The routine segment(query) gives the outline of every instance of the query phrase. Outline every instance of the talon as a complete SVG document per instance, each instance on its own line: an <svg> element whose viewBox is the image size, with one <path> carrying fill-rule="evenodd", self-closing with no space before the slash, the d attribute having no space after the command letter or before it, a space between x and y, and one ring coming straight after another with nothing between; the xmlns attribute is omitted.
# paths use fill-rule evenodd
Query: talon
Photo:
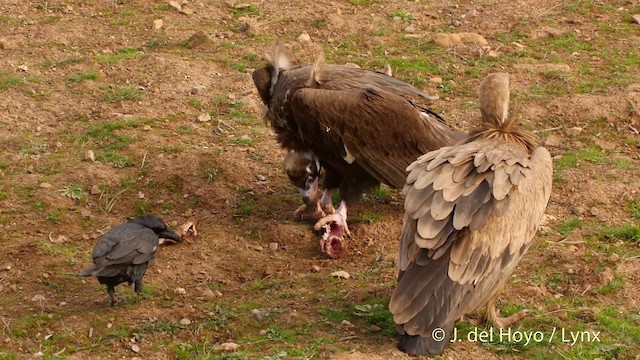
<svg viewBox="0 0 640 360"><path fill-rule="evenodd" d="M487 319L495 326L501 329L505 329L509 327L515 323L526 317L530 310L524 309L510 316L506 317L501 317L498 310L495 307L497 299L497 295L494 299L487 304Z"/></svg>

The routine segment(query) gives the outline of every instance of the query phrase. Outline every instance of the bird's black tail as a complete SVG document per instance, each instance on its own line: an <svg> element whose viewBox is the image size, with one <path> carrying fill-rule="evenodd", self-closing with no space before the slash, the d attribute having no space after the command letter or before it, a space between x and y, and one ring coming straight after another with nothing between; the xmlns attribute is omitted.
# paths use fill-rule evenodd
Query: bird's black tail
<svg viewBox="0 0 640 360"><path fill-rule="evenodd" d="M433 331L431 336L409 335L403 331L399 334L397 348L410 356L421 356L426 355L430 356L442 354L446 346L449 344L452 333L453 324L442 328L438 328Z"/></svg>

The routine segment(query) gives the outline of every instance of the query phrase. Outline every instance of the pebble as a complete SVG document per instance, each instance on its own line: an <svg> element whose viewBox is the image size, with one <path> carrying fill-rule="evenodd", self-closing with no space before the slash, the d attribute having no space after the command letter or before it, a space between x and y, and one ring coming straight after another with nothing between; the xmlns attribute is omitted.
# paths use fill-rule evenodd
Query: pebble
<svg viewBox="0 0 640 360"><path fill-rule="evenodd" d="M266 312L264 310L256 309L252 309L251 312L252 315L255 320L261 321L266 316Z"/></svg>
<svg viewBox="0 0 640 360"><path fill-rule="evenodd" d="M20 65L19 64L18 69L24 72L27 72L28 70L28 66L23 64L24 65Z"/></svg>
<svg viewBox="0 0 640 360"><path fill-rule="evenodd" d="M113 324L109 322L106 326L109 330L110 329L113 327Z"/></svg>
<svg viewBox="0 0 640 360"><path fill-rule="evenodd" d="M205 297L211 298L215 297L215 295L213 291L210 289L208 288L204 290L202 294Z"/></svg>
<svg viewBox="0 0 640 360"><path fill-rule="evenodd" d="M341 325L347 328L352 328L356 326L354 325L349 321L345 319L341 323Z"/></svg>
<svg viewBox="0 0 640 360"><path fill-rule="evenodd" d="M600 210L597 208L596 207L592 207L590 210L590 214L593 216L598 216L600 214Z"/></svg>
<svg viewBox="0 0 640 360"><path fill-rule="evenodd" d="M174 291L175 294L184 295L186 295L186 290L183 288L179 288L181 287L177 288Z"/></svg>
<svg viewBox="0 0 640 360"><path fill-rule="evenodd" d="M341 270L340 271L336 271L331 273L331 276L334 277L348 279L352 276L351 275L345 271Z"/></svg>
<svg viewBox="0 0 640 360"><path fill-rule="evenodd" d="M263 330L265 329L259 331L259 335L264 336L267 334L267 330Z"/></svg>
<svg viewBox="0 0 640 360"><path fill-rule="evenodd" d="M232 352L237 350L237 349L241 346L237 344L232 342L225 342L227 343L223 343L218 346L217 345L217 350L227 352Z"/></svg>
<svg viewBox="0 0 640 360"><path fill-rule="evenodd" d="M145 194L143 192L139 191L137 195L138 199L143 199L145 198Z"/></svg>
<svg viewBox="0 0 640 360"><path fill-rule="evenodd" d="M320 266L316 265L312 265L311 267L311 271L315 273L321 272L319 271L321 270Z"/></svg>
<svg viewBox="0 0 640 360"><path fill-rule="evenodd" d="M161 19L157 19L153 21L153 29L156 30L160 30L163 26L163 20Z"/></svg>
<svg viewBox="0 0 640 360"><path fill-rule="evenodd" d="M136 344L134 344L131 346L131 350L135 353L138 353L140 351L140 347Z"/></svg>
<svg viewBox="0 0 640 360"><path fill-rule="evenodd" d="M640 24L640 14L636 14L632 16L634 21L638 24Z"/></svg>
<svg viewBox="0 0 640 360"><path fill-rule="evenodd" d="M51 189L53 186L49 183L44 182L40 184L40 187L44 189Z"/></svg>
<svg viewBox="0 0 640 360"><path fill-rule="evenodd" d="M309 42L311 40L310 36L307 32L303 32L303 33L299 35L298 40L298 41L302 43Z"/></svg>
<svg viewBox="0 0 640 360"><path fill-rule="evenodd" d="M17 46L12 42L8 39L4 38L0 38L0 50L7 50L16 48Z"/></svg>
<svg viewBox="0 0 640 360"><path fill-rule="evenodd" d="M98 195L102 192L101 191L98 185L93 185L90 189L90 194L93 195Z"/></svg>
<svg viewBox="0 0 640 360"><path fill-rule="evenodd" d="M186 326L191 324L191 320L187 318L184 318L180 320L179 324L183 326Z"/></svg>
<svg viewBox="0 0 640 360"><path fill-rule="evenodd" d="M256 176L257 180L263 182L267 180L265 176L264 175L260 175L260 174Z"/></svg>
<svg viewBox="0 0 640 360"><path fill-rule="evenodd" d="M179 3L175 1L170 1L168 4L175 9L179 11L183 10L182 9L182 5Z"/></svg>
<svg viewBox="0 0 640 360"><path fill-rule="evenodd" d="M440 77L432 77L429 81L432 83L437 84L441 84L443 81L444 80Z"/></svg>
<svg viewBox="0 0 640 360"><path fill-rule="evenodd" d="M87 209L82 209L81 211L81 215L82 217L87 219L91 217L91 211Z"/></svg>
<svg viewBox="0 0 640 360"><path fill-rule="evenodd" d="M493 50L489 50L486 54L486 55L488 58L492 58L494 59L499 57L499 53L498 52Z"/></svg>
<svg viewBox="0 0 640 360"><path fill-rule="evenodd" d="M95 155L93 151L91 150L87 150L85 153L84 157L85 161L95 162Z"/></svg>
<svg viewBox="0 0 640 360"><path fill-rule="evenodd" d="M205 93L207 89L206 86L202 85L196 85L191 88L191 94L196 95L200 95Z"/></svg>
<svg viewBox="0 0 640 360"><path fill-rule="evenodd" d="M208 113L200 113L202 114L198 115L197 120L200 122L208 122L212 119L210 114Z"/></svg>
<svg viewBox="0 0 640 360"><path fill-rule="evenodd" d="M572 209L572 213L577 216L581 216L585 214L586 212L586 208L577 206Z"/></svg>
<svg viewBox="0 0 640 360"><path fill-rule="evenodd" d="M149 125L144 125L142 129L145 131L151 131L152 129L153 128Z"/></svg>
<svg viewBox="0 0 640 360"><path fill-rule="evenodd" d="M45 272L45 273L42 274L42 276L44 279L48 279L50 276L49 274Z"/></svg>
<svg viewBox="0 0 640 360"><path fill-rule="evenodd" d="M276 251L274 250L278 250L279 246L280 245L276 242L272 242L268 244L270 249Z"/></svg>
<svg viewBox="0 0 640 360"><path fill-rule="evenodd" d="M580 134L583 130L581 127L573 127L571 128L566 130L567 135L571 136L575 136Z"/></svg>
<svg viewBox="0 0 640 360"><path fill-rule="evenodd" d="M381 327L376 325L373 325L370 327L370 331L376 333L381 331L382 329Z"/></svg>

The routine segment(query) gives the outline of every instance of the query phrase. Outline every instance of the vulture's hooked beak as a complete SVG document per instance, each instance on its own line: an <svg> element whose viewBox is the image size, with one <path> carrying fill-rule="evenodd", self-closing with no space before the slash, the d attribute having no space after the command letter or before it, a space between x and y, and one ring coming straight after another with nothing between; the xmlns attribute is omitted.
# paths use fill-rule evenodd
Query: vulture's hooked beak
<svg viewBox="0 0 640 360"><path fill-rule="evenodd" d="M305 204L309 205L317 201L317 195L319 178L316 176L312 177L312 178L308 178L306 184L306 188L299 188L300 194ZM311 179L313 180L310 182Z"/></svg>

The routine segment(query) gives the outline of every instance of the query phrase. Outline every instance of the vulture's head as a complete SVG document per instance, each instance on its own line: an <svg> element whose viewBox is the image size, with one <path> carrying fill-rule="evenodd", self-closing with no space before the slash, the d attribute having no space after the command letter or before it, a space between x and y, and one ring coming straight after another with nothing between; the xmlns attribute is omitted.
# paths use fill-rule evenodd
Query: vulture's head
<svg viewBox="0 0 640 360"><path fill-rule="evenodd" d="M268 105L272 97L275 85L277 82L281 71L289 69L291 66L291 61L285 50L278 39L273 46L270 52L265 53L264 57L267 63L264 67L255 70L252 75L253 80L256 87L263 102Z"/></svg>
<svg viewBox="0 0 640 360"><path fill-rule="evenodd" d="M181 237L167 226L160 218L155 215L151 214L147 214L134 218L132 222L139 224L148 228L152 230L161 238L173 240L177 242L181 242Z"/></svg>
<svg viewBox="0 0 640 360"><path fill-rule="evenodd" d="M291 151L285 159L284 164L285 171L292 183L299 188L300 194L306 204L310 204L315 201L317 201L318 185L321 168L319 160L313 153L308 151L304 152L299 152Z"/></svg>

